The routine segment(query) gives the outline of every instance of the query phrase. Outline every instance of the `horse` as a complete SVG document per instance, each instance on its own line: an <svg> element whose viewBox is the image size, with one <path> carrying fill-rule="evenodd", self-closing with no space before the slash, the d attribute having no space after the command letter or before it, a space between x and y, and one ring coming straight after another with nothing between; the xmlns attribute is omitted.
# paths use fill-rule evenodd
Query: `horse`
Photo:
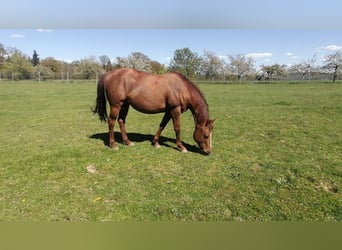
<svg viewBox="0 0 342 250"><path fill-rule="evenodd" d="M155 148L160 148L159 140L162 132L168 123L172 118L174 131L175 131L177 148L182 152L187 152L187 150L183 145L180 136L180 114L189 109L192 113L195 124L195 128L193 136L199 147L201 153L208 155L212 150L212 136L213 126L215 119L209 119L209 112L208 105L202 93L197 86L187 78L181 74L176 72L170 72L158 75L134 69L125 68L121 68L106 73L101 76L97 85L97 91L96 106L93 110L94 114L98 114L100 120L104 122L108 121L109 137L109 146L114 149L119 149L114 138L114 129L115 121L118 121L121 133L123 143L130 146L135 144L128 139L125 125L128 112L130 106L140 112L148 114L165 113L152 142ZM110 108L108 116L106 100Z"/></svg>

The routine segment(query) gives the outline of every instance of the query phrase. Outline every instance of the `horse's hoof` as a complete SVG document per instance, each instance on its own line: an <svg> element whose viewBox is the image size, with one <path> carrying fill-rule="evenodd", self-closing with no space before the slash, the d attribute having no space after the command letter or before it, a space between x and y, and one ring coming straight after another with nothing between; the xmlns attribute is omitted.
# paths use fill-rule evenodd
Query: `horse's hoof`
<svg viewBox="0 0 342 250"><path fill-rule="evenodd" d="M119 148L117 144L113 144L115 145L109 145L110 148L114 150L118 150Z"/></svg>
<svg viewBox="0 0 342 250"><path fill-rule="evenodd" d="M125 141L122 143L128 146L135 146L135 144L129 140Z"/></svg>
<svg viewBox="0 0 342 250"><path fill-rule="evenodd" d="M156 148L161 148L160 144L159 143L155 143L154 146Z"/></svg>
<svg viewBox="0 0 342 250"><path fill-rule="evenodd" d="M179 150L183 153L187 153L188 152L186 148L184 146L183 148L179 148Z"/></svg>

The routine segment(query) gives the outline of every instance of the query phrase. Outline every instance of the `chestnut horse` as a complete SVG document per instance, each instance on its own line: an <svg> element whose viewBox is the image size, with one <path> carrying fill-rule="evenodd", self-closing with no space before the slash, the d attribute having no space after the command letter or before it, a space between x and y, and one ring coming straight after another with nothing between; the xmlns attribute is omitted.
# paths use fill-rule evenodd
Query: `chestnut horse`
<svg viewBox="0 0 342 250"><path fill-rule="evenodd" d="M109 136L109 146L117 150L117 145L114 139L114 125L116 120L118 120L121 132L123 143L127 145L134 145L128 138L126 133L125 122L130 105L138 111L150 114L165 112L164 116L156 133L152 142L156 148L160 147L159 140L161 133L171 118L176 136L176 145L181 152L187 152L180 139L180 114L190 108L193 115L195 124L195 130L193 134L193 138L197 143L202 153L209 154L212 149L212 133L214 120L209 119L209 114L207 102L199 89L185 77L178 73L168 73L161 75L150 74L142 71L131 69L123 68L106 73L100 78L97 88L97 93L96 106L93 112L98 114L101 121L106 121L108 118ZM107 99L110 107L109 116L107 115L106 101Z"/></svg>

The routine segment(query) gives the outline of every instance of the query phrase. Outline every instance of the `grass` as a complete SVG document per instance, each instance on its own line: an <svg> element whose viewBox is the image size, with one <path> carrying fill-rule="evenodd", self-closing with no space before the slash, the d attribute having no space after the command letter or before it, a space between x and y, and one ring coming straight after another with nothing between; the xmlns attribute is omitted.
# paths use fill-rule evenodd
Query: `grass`
<svg viewBox="0 0 342 250"><path fill-rule="evenodd" d="M200 87L206 95L212 118L217 118L214 130L214 150L210 156L203 156L191 150L195 144L192 138L193 122L190 111L181 116L182 139L190 149L189 153L183 154L175 149L174 133L170 123L163 133L163 147L155 150L149 141L156 130L163 114L145 115L130 109L127 120L127 130L136 147L130 147L120 144L117 152L107 147L107 126L99 121L90 111L94 104L96 92L96 83L82 82L68 83L0 82L0 221L53 221L57 220L86 221L100 221L209 220L245 220L252 221L295 220L342 221L342 163L341 159L342 85L317 83L307 84L261 84L229 85L201 84ZM86 170L91 166L96 169L94 174Z"/></svg>

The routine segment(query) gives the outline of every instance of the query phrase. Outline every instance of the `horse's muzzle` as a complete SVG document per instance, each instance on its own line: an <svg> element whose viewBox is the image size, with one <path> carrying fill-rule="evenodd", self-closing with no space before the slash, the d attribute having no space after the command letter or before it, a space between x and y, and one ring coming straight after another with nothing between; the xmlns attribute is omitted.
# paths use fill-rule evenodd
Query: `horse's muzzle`
<svg viewBox="0 0 342 250"><path fill-rule="evenodd" d="M210 150L209 152L202 150L201 149L201 154L206 155L207 156L211 154Z"/></svg>

